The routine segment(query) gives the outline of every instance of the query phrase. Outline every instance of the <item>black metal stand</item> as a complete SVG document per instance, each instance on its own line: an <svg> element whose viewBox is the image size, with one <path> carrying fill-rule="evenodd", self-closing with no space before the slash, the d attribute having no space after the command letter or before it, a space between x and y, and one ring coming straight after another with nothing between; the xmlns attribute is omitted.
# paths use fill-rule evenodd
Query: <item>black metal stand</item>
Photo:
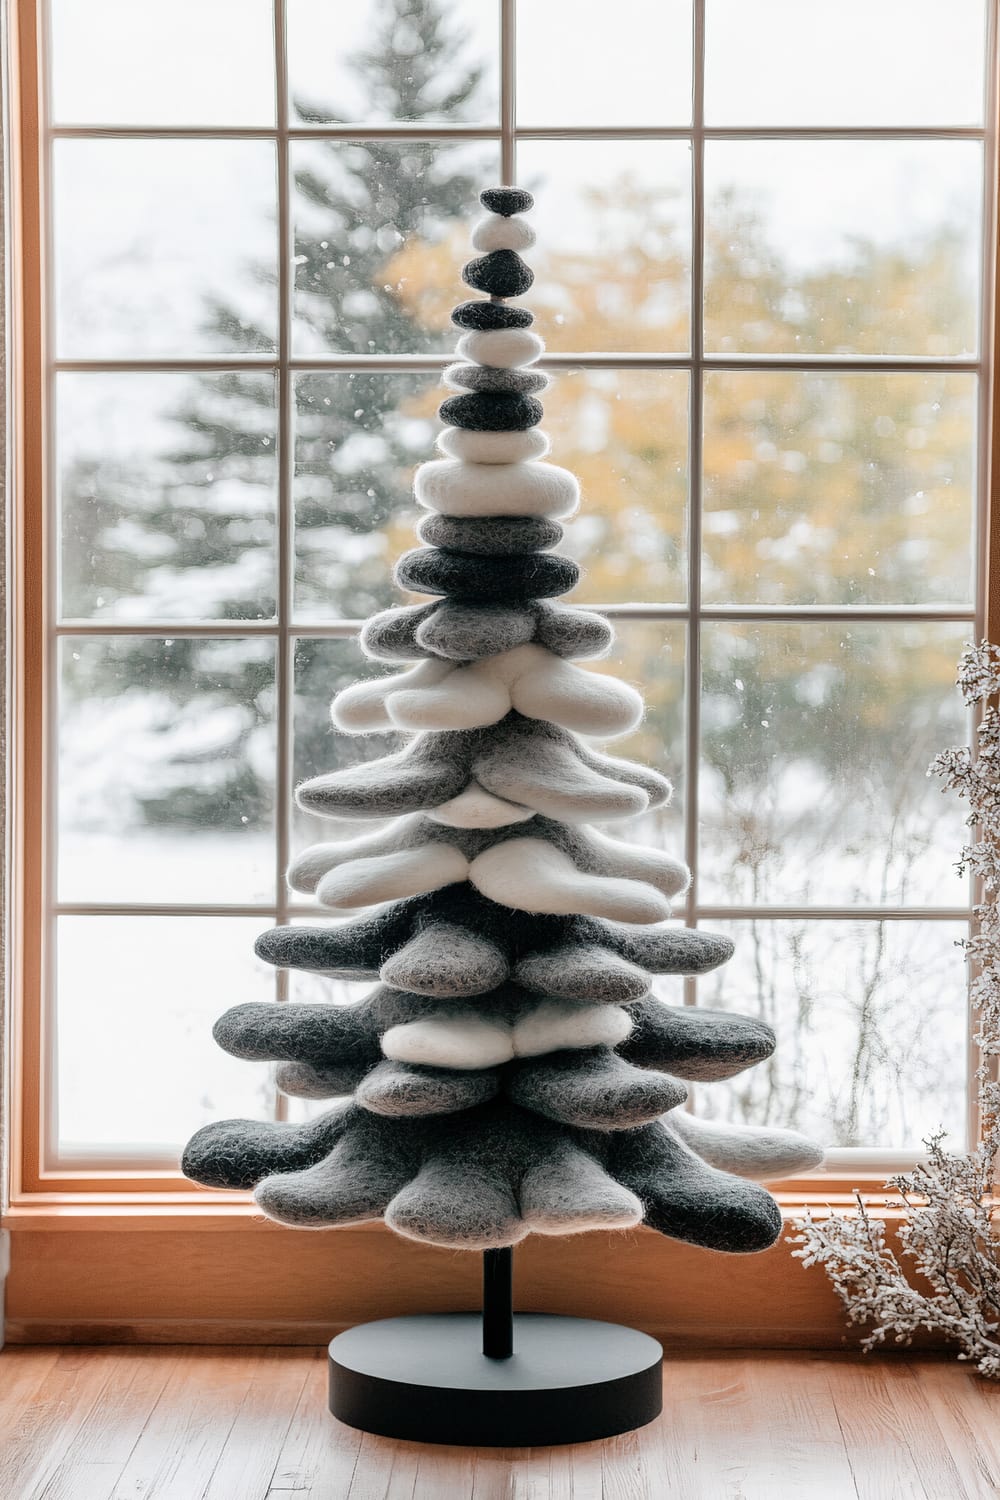
<svg viewBox="0 0 1000 1500"><path fill-rule="evenodd" d="M488 1250L483 1253L482 1350L484 1356L491 1359L507 1359L513 1356L514 1317L513 1312L513 1253L510 1247L496 1250Z"/></svg>
<svg viewBox="0 0 1000 1500"><path fill-rule="evenodd" d="M392 1318L357 1326L336 1337L329 1346L329 1407L334 1416L351 1426L389 1438L466 1446L538 1446L588 1441L616 1435L650 1423L662 1410L661 1346L649 1336L612 1323L542 1314L513 1314L511 1249L484 1251L482 1313L455 1313Z"/></svg>

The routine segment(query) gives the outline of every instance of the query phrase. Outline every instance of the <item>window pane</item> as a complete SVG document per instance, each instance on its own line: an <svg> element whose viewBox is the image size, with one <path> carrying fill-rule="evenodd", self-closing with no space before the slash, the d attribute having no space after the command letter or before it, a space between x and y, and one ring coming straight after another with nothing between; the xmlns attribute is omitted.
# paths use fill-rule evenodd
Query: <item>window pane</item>
<svg viewBox="0 0 1000 1500"><path fill-rule="evenodd" d="M63 901L218 902L272 901L274 897L274 646L270 640L126 637L100 639L64 638L61 644L59 803L59 891Z"/></svg>
<svg viewBox="0 0 1000 1500"><path fill-rule="evenodd" d="M705 385L704 483L705 491L703 592L711 602L855 604L859 603L972 604L973 503L976 415L976 378L962 375L833 375L756 373L708 373Z"/></svg>
<svg viewBox="0 0 1000 1500"><path fill-rule="evenodd" d="M629 736L596 745L604 753L646 765L668 778L675 789L668 805L635 818L605 824L603 830L615 838L660 848L678 858L684 860L683 804L686 771L684 734L685 632L684 624L614 620L615 643L607 658L585 665L629 682L642 693L647 711L640 727Z"/></svg>
<svg viewBox="0 0 1000 1500"><path fill-rule="evenodd" d="M54 144L54 202L57 353L65 357L161 356L272 350L276 344L276 218L274 145L266 141L59 139Z"/></svg>
<svg viewBox="0 0 1000 1500"><path fill-rule="evenodd" d="M709 141L706 146L706 345L709 350L841 354L848 353L941 356L971 354L977 343L982 155L978 141Z"/></svg>
<svg viewBox="0 0 1000 1500"><path fill-rule="evenodd" d="M295 606L297 618L311 621L361 617L404 599L391 583L392 566L399 555L419 543L414 528L419 513L411 491L414 466L435 456L436 408L449 393L433 375L391 375L373 372L300 375L296 382L295 480L296 556Z"/></svg>
<svg viewBox="0 0 1000 1500"><path fill-rule="evenodd" d="M968 901L967 885L955 874L954 863L965 839L960 805L925 775L929 762L942 747L967 742L968 729L953 677L969 626L931 623L706 625L703 630L701 825L702 900L717 902L757 902L795 905L873 903L961 906Z"/></svg>
<svg viewBox="0 0 1000 1500"><path fill-rule="evenodd" d="M711 930L729 933L737 947L729 963L698 982L699 1003L762 1017L777 1030L778 1046L772 1058L726 1083L697 1088L697 1113L756 1124L769 1123L801 1129L829 1146L916 1150L931 1132L947 1129L949 1150L964 1150L967 1028L966 966L956 943L968 934L964 924L940 921L907 922L773 921L712 923Z"/></svg>
<svg viewBox="0 0 1000 1500"><path fill-rule="evenodd" d="M520 0L517 13L517 106L521 125L681 125L691 120L691 0L618 0L613 8L587 7L582 11L578 0ZM564 66L553 65L556 58L563 58Z"/></svg>
<svg viewBox="0 0 1000 1500"><path fill-rule="evenodd" d="M130 0L51 0L51 61L53 118L72 123L183 125L268 125L274 122L274 65L270 0L170 0L169 4L138 3Z"/></svg>
<svg viewBox="0 0 1000 1500"><path fill-rule="evenodd" d="M250 919L186 917L83 917L61 917L58 926L58 1055L57 1068L58 1138L60 1150L127 1156L145 1152L173 1154L200 1126L226 1116L270 1117L272 1096L267 1064L253 1064L226 1055L212 1037L212 1024L229 1005L273 998L273 970L253 957L253 941L268 923Z"/></svg>
<svg viewBox="0 0 1000 1500"><path fill-rule="evenodd" d="M972 125L982 122L985 48L983 0L886 0L841 0L835 7L804 4L797 0L708 0L706 11L706 119L710 125Z"/></svg>
<svg viewBox="0 0 1000 1500"><path fill-rule="evenodd" d="M394 353L452 349L458 336L449 314L464 292L458 271L469 255L469 222L476 217L479 190L499 177L497 145L479 142L461 144L311 141L291 147L295 252L294 341L298 352Z"/></svg>
<svg viewBox="0 0 1000 1500"><path fill-rule="evenodd" d="M537 196L532 219L537 231L537 246L528 256L537 279L526 300L537 315L536 327L552 351L683 351L689 347L690 209L690 148L685 141L529 141L519 144L518 176Z"/></svg>
<svg viewBox="0 0 1000 1500"><path fill-rule="evenodd" d="M684 371L610 371L570 372L559 376L541 397L546 411L541 426L552 438L552 461L573 471L580 480L584 499L580 516L565 524L565 538L559 549L581 562L585 572L571 599L598 604L617 602L682 602L686 595L686 548L688 408L688 376Z"/></svg>
<svg viewBox="0 0 1000 1500"><path fill-rule="evenodd" d="M64 618L112 618L124 621L267 618L275 612L275 526L277 455L275 383L272 375L244 372L206 375L66 373L58 374L56 430L60 533L60 603Z"/></svg>
<svg viewBox="0 0 1000 1500"><path fill-rule="evenodd" d="M499 0L436 0L432 3L387 3L383 0L356 0L350 5L322 0L287 0L289 87L293 121L391 122L396 121L496 121L498 114Z"/></svg>

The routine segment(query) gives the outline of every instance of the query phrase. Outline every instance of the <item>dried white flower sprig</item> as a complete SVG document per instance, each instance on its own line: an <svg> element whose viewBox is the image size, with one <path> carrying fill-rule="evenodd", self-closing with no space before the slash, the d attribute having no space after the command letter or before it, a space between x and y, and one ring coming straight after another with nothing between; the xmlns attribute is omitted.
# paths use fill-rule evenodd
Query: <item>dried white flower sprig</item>
<svg viewBox="0 0 1000 1500"><path fill-rule="evenodd" d="M928 768L970 804L966 823L979 837L960 852L959 872L971 872L978 881L972 938L962 944L972 968L971 1000L978 1013L979 1066L976 1073L981 1129L977 1149L964 1155L945 1150L941 1133L926 1140L927 1158L912 1171L889 1178L884 1203L902 1213L898 1233L900 1254L886 1241L885 1222L872 1214L856 1191L857 1213L794 1220L796 1254L806 1266L822 1265L845 1306L850 1322L872 1326L862 1344L867 1350L889 1341L906 1344L923 1327L956 1341L960 1359L974 1361L982 1375L1000 1380L1000 1226L997 1221L996 1177L1000 1158L1000 1089L994 1077L1000 1048L1000 648L985 641L967 650L959 665L958 683L967 704L981 713L975 748L962 747L943 751Z"/></svg>

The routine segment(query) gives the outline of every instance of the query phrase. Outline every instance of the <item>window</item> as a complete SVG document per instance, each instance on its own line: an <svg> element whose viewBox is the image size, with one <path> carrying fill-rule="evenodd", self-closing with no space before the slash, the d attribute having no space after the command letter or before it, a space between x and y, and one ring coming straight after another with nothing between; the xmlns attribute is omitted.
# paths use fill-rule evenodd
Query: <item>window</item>
<svg viewBox="0 0 1000 1500"><path fill-rule="evenodd" d="M624 752L669 770L678 788L673 808L635 831L685 854L694 874L684 920L732 933L737 957L709 980L677 986L676 999L762 1013L778 1027L776 1059L696 1100L696 1108L801 1127L830 1141L847 1178L910 1157L937 1124L966 1139L968 1022L961 957L971 896L951 870L963 836L961 809L924 776L933 753L968 734L952 679L963 642L985 633L995 147L992 8L977 0L844 0L824 18L793 0L621 0L611 11L570 0L175 0L169 5L53 0L39 11L19 5L24 413L22 544L22 1188L187 1188L175 1169L177 1145L209 1118L300 1109L212 1043L211 1021L237 999L320 995L305 976L274 975L251 955L256 932L309 914L284 888L288 855L316 834L291 801L295 780L384 747L329 732L328 699L365 668L352 642L360 617L391 602L390 561L411 542L409 473L431 450L440 371L455 340L448 323L480 186L515 180L536 192L535 308L558 379L544 403L556 458L581 476L587 502L566 543L587 571L575 598L614 615L619 641L608 667L643 686L650 713ZM30 131L36 55L43 79L39 152Z"/></svg>

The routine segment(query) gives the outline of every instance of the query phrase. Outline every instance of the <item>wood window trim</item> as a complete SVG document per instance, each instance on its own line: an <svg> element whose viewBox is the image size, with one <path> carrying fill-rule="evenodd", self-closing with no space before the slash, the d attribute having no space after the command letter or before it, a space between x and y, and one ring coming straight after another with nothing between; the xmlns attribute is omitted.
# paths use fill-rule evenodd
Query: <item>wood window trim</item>
<svg viewBox="0 0 1000 1500"><path fill-rule="evenodd" d="M438 1305L426 1299L421 1256L450 1256L438 1278L461 1292L469 1275L454 1269L472 1259L404 1243L377 1224L338 1232L336 1252L326 1236L304 1235L263 1219L249 1195L207 1193L168 1172L89 1171L49 1173L39 1169L45 1027L42 856L48 834L44 803L47 568L43 514L48 478L44 420L47 402L42 203L40 0L11 0L9 14L9 148L12 428L11 579L10 896L8 960L9 1058L6 1119L9 1190L2 1227L14 1232L15 1252L8 1290L9 1338L63 1337L70 1326L100 1338L103 1325L120 1330L120 1317L151 1337L214 1336L254 1339L283 1326L293 1342L314 1324L267 1291L272 1279L263 1267L279 1261L304 1288L325 1262L329 1285L350 1281L352 1265L366 1285L372 1280L369 1259L383 1267L389 1285L409 1289L411 1307ZM659 1333L688 1326L704 1342L716 1328L721 1342L775 1342L754 1313L735 1314L776 1300L784 1340L818 1346L841 1341L843 1317L822 1275L804 1277L784 1240L765 1256L727 1258L732 1317L717 1302L717 1277L702 1270L705 1252L674 1244L642 1229L631 1236L577 1236L562 1252L535 1236L521 1248L529 1300L567 1260L580 1260L582 1283L613 1254L629 1279L666 1275L675 1283L687 1323L650 1304L645 1315L620 1314ZM981 443L980 460L988 466L990 502L981 562L986 578L985 634L1000 641L1000 394L991 380L989 442ZM791 1180L774 1188L787 1219L804 1209L850 1205L855 1187L879 1197L885 1168ZM132 1267L134 1297L95 1303L79 1298L82 1265L97 1243L110 1263ZM987 231L986 255L993 270L984 320L994 371L1000 354L993 303L999 273L995 216ZM223 1312L228 1282L265 1294L259 1317L249 1322ZM141 1288L159 1287L166 1298L160 1310L149 1310ZM350 1298L341 1308L345 1324L365 1314ZM897 1217L884 1210L891 1238ZM226 1264L221 1278L213 1268L221 1258ZM598 1315L612 1316L607 1299Z"/></svg>

